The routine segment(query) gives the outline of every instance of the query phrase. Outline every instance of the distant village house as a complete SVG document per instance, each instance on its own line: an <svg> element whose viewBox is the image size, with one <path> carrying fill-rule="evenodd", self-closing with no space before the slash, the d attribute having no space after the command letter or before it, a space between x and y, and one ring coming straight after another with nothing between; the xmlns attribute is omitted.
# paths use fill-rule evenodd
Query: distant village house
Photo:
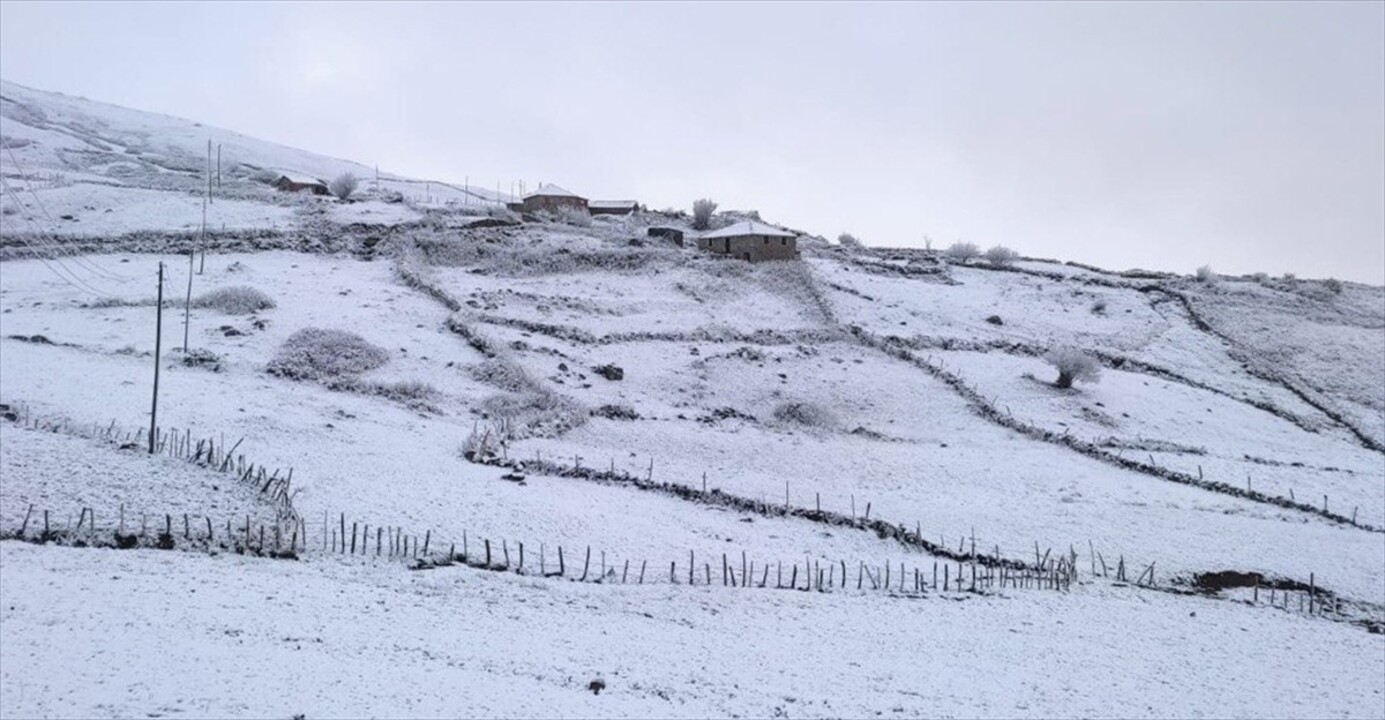
<svg viewBox="0 0 1385 720"><path fill-rule="evenodd" d="M795 234L767 224L751 220L738 223L700 236L698 240L698 248L714 254L727 255L738 259L754 262L773 260L794 260L799 258Z"/></svg>
<svg viewBox="0 0 1385 720"><path fill-rule="evenodd" d="M530 213L544 211L556 214L565 209L572 210L589 211L588 200L555 185L544 183L535 192L525 195L519 208L521 212Z"/></svg>
<svg viewBox="0 0 1385 720"><path fill-rule="evenodd" d="M315 195L331 195L327 184L321 180L302 177L292 177L288 175L282 175L272 183L276 189L286 192L293 192L308 191Z"/></svg>
<svg viewBox="0 0 1385 720"><path fill-rule="evenodd" d="M605 214L618 215L628 215L634 212L638 209L638 203L633 200L616 200L612 201L590 201L588 204L589 212L593 215Z"/></svg>

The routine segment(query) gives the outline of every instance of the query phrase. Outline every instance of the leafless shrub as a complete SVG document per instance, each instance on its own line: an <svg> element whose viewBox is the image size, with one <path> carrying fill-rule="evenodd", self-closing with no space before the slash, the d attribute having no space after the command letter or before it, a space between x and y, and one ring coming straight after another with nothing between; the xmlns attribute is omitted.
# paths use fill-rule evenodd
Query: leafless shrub
<svg viewBox="0 0 1385 720"><path fill-rule="evenodd" d="M845 248L854 249L860 249L864 247L863 243L853 235L849 233L841 233L837 239L837 244Z"/></svg>
<svg viewBox="0 0 1385 720"><path fill-rule="evenodd" d="M978 248L974 243L966 242L957 242L952 245L946 250L946 254L949 259L961 263L965 263L979 256L980 252Z"/></svg>
<svg viewBox="0 0 1385 720"><path fill-rule="evenodd" d="M1198 282L1210 284L1216 280L1216 275L1210 266L1204 265L1197 269L1195 277Z"/></svg>
<svg viewBox="0 0 1385 720"><path fill-rule="evenodd" d="M806 402L785 402L777 406L773 412L773 417L782 424L822 430L834 428L837 424L834 416L831 412L817 404Z"/></svg>
<svg viewBox="0 0 1385 720"><path fill-rule="evenodd" d="M1049 351L1044 355L1044 359L1058 370L1060 376L1054 383L1056 387L1065 389L1071 388L1074 382L1097 383L1100 377L1100 367L1096 360L1080 350L1069 347L1060 347Z"/></svg>
<svg viewBox="0 0 1385 720"><path fill-rule="evenodd" d="M998 267L1007 267L1013 264L1019 257L1018 253L1004 246L996 245L987 250L984 256L987 262L992 265Z"/></svg>
<svg viewBox="0 0 1385 720"><path fill-rule="evenodd" d="M243 315L275 307L275 302L265 293L250 286L231 286L210 291L195 298L192 302L193 307L213 309L232 315Z"/></svg>
<svg viewBox="0 0 1385 720"><path fill-rule="evenodd" d="M358 179L351 173L347 172L340 175L330 182L328 188L332 194L342 200L347 200L355 191L359 184Z"/></svg>
<svg viewBox="0 0 1385 720"><path fill-rule="evenodd" d="M638 412L629 406L617 404L607 404L599 407L591 411L592 416L616 420L637 420L641 417Z"/></svg>
<svg viewBox="0 0 1385 720"><path fill-rule="evenodd" d="M715 202L709 199L698 199L693 204L693 228L699 230L705 230L709 228L712 216L715 212L718 206Z"/></svg>
<svg viewBox="0 0 1385 720"><path fill-rule="evenodd" d="M1342 282L1334 278L1330 278L1323 281L1323 285L1328 291L1334 295L1340 295L1343 291L1344 287Z"/></svg>
<svg viewBox="0 0 1385 720"><path fill-rule="evenodd" d="M535 390L541 386L524 368L517 363L498 357L486 360L471 367L471 374L474 379L512 393L518 393Z"/></svg>
<svg viewBox="0 0 1385 720"><path fill-rule="evenodd" d="M587 212L578 208L566 207L561 207L557 214L557 220L565 224L578 227L591 227L593 221L591 215Z"/></svg>
<svg viewBox="0 0 1385 720"><path fill-rule="evenodd" d="M267 371L271 374L298 380L331 380L355 375L384 365L390 359L387 350L370 343L354 333L341 330L309 327L299 330L290 336L267 366Z"/></svg>
<svg viewBox="0 0 1385 720"><path fill-rule="evenodd" d="M506 439L521 439L525 437L555 437L584 424L590 418L588 410L557 394L544 388L522 393L495 395L482 402L482 409L492 418L503 422L509 430Z"/></svg>

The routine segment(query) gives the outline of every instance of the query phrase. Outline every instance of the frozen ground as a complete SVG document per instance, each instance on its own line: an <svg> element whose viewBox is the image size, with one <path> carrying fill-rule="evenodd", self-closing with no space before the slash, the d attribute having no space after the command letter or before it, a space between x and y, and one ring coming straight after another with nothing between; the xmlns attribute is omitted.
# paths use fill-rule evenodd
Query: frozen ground
<svg viewBox="0 0 1385 720"><path fill-rule="evenodd" d="M95 231L112 251L49 263L27 258L0 261L0 404L73 423L146 427L154 363L156 265L166 263L159 424L235 441L254 463L294 470L295 503L311 546L298 561L0 543L0 716L232 715L926 716L1384 716L1385 637L1365 630L1385 622L1385 458L1369 439L1385 419L1385 310L1380 289L1347 285L1341 293L1225 279L1213 289L1179 278L1137 279L1044 261L1024 261L1011 271L945 265L929 254L807 248L803 264L723 263L645 236L645 227L685 222L658 213L595 221L590 228L550 222L465 229L471 196L443 185L386 178L406 202L285 199L240 176L208 222L253 231L285 226L353 238L339 255L241 249L208 254L191 294L249 286L275 303L244 315L182 305L190 275L187 255L140 253L125 233L183 231L202 218L196 183L210 132L247 165L323 175L363 168L168 119L4 84L5 243L49 213L72 214L60 236ZM30 505L64 519L90 506L105 533L122 507L211 518L270 512L254 494L198 467L93 440L26 430L22 421L0 425L0 532L14 533ZM1069 594L1025 589L902 599L864 592L809 594L716 587L722 555L766 569L798 565L930 569L942 555L863 529L776 514L783 504L890 523L947 548L1032 564L1037 553L1076 554L1081 581ZM562 546L569 572L590 547L593 576L648 564L648 586L550 580L448 568L408 573L397 563L321 552L342 523L389 528L440 547L488 541L550 571ZM266 372L293 333L312 327L350 331L379 348L385 363L355 374L298 381ZM1255 573L1268 585L1321 588L1346 602L1345 621L1241 604L1248 587L1203 597L1178 595L1202 573ZM607 470L680 486L662 493L528 469L522 483L463 455L483 441L503 459ZM1042 352L1063 343L1100 356L1103 380L1060 392ZM1137 588L1090 570L1124 560L1132 577L1149 567L1159 589ZM771 508L761 513L696 500L704 485ZM699 586L669 586L669 563L682 574L697 557ZM185 364L183 318L189 347L207 362ZM600 696L585 689L597 674L608 682Z"/></svg>
<svg viewBox="0 0 1385 720"><path fill-rule="evenodd" d="M7 578L0 592L0 619L7 635L0 647L0 705L8 716L321 716L704 717L942 716L1029 717L1116 715L1124 717L1378 717L1385 708L1380 679L1385 670L1379 637L1267 608L1251 609L1218 601L1090 588L1031 597L929 597L922 599L672 586L611 587L541 581L460 569L411 572L391 564L303 563L145 551L53 550L4 541L0 547ZM599 695L586 689L598 677L606 686Z"/></svg>

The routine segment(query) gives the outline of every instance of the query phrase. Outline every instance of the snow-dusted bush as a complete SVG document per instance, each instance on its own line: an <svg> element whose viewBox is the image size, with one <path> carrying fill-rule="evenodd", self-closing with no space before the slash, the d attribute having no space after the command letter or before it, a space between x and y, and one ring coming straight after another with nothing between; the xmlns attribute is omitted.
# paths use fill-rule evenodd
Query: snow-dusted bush
<svg viewBox="0 0 1385 720"><path fill-rule="evenodd" d="M262 168L255 171L251 174L250 179L256 182L267 184L272 183L279 178L280 174L268 168Z"/></svg>
<svg viewBox="0 0 1385 720"><path fill-rule="evenodd" d="M693 228L699 230L705 230L709 228L711 219L717 208L717 203L709 199L698 199L693 204Z"/></svg>
<svg viewBox="0 0 1385 720"><path fill-rule="evenodd" d="M974 243L966 242L957 242L952 245L945 251L948 258L956 262L965 263L981 255L979 249Z"/></svg>
<svg viewBox="0 0 1385 720"><path fill-rule="evenodd" d="M231 315L243 315L275 307L275 302L265 293L250 286L231 286L204 293L192 301L193 307L214 309Z"/></svg>
<svg viewBox="0 0 1385 720"><path fill-rule="evenodd" d="M773 412L773 417L782 424L818 429L830 429L836 425L835 418L831 412L816 404L808 402L785 402L777 406Z"/></svg>
<svg viewBox="0 0 1385 720"><path fill-rule="evenodd" d="M330 182L328 188L336 197L342 200L347 200L357 188L359 183L358 179L351 173L347 172L340 175Z"/></svg>
<svg viewBox="0 0 1385 720"><path fill-rule="evenodd" d="M577 208L567 207L561 207L557 214L557 220L565 224L580 227L591 227L593 221L591 215L586 211Z"/></svg>
<svg viewBox="0 0 1385 720"><path fill-rule="evenodd" d="M1091 305L1091 313L1098 315L1105 315L1108 308L1107 300L1104 298L1099 298Z"/></svg>
<svg viewBox="0 0 1385 720"><path fill-rule="evenodd" d="M1341 281L1334 278L1330 278L1322 282L1324 286L1331 294L1338 295L1343 292L1344 287Z"/></svg>
<svg viewBox="0 0 1385 720"><path fill-rule="evenodd" d="M482 408L490 417L500 421L506 430L506 435L503 439L520 439L526 437L554 437L586 423L590 415L590 410L546 389L522 393L495 395L483 401Z"/></svg>
<svg viewBox="0 0 1385 720"><path fill-rule="evenodd" d="M837 237L837 242L840 246L851 249L859 249L863 247L863 243L853 235L849 233L842 233Z"/></svg>
<svg viewBox="0 0 1385 720"><path fill-rule="evenodd" d="M989 264L999 267L1007 267L1013 264L1019 257L1018 253L1004 246L996 245L986 251L984 257Z"/></svg>
<svg viewBox="0 0 1385 720"><path fill-rule="evenodd" d="M1207 283L1213 283L1216 279L1216 275L1210 266L1204 265L1197 269L1195 277L1198 282Z"/></svg>
<svg viewBox="0 0 1385 720"><path fill-rule="evenodd" d="M384 365L390 357L385 349L370 343L355 333L341 330L308 327L291 334L265 369L271 374L298 380L330 380L354 375Z"/></svg>
<svg viewBox="0 0 1385 720"><path fill-rule="evenodd" d="M507 391L517 393L535 389L541 387L524 368L517 363L496 357L488 359L471 367L471 374L474 379Z"/></svg>
<svg viewBox="0 0 1385 720"><path fill-rule="evenodd" d="M1071 388L1074 382L1096 383L1100 377L1100 367L1095 359L1078 349L1069 347L1060 347L1049 351L1044 355L1044 359L1058 370L1059 376L1054 385L1060 388Z"/></svg>

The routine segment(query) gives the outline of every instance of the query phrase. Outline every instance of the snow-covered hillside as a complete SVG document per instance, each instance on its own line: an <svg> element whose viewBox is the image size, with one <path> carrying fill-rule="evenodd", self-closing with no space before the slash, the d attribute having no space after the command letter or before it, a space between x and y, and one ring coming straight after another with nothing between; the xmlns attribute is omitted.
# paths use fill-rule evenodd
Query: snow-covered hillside
<svg viewBox="0 0 1385 720"><path fill-rule="evenodd" d="M0 708L6 716L194 713L203 715L964 716L1385 716L1385 288L1282 279L1145 277L1033 259L1005 267L953 262L921 250L845 249L801 237L802 261L748 265L647 236L649 226L689 227L684 216L643 213L573 225L544 219L473 224L487 195L452 204L286 198L251 178L261 168L326 176L362 168L178 121L3 84L6 188L0 273L0 533L35 540L41 516L55 543L0 542ZM220 238L196 255L207 134L246 169L208 212ZM293 479L279 503L193 450L203 437ZM1101 366L1100 382L1059 390L1044 353L1074 346ZM155 365L160 366L158 426L177 430L189 459L142 453ZM166 268L160 357L154 358L158 263ZM79 210L61 232L40 223L40 206ZM296 561L270 559L252 527L294 550ZM114 659L134 651L152 679ZM139 528L135 550L105 548Z"/></svg>

